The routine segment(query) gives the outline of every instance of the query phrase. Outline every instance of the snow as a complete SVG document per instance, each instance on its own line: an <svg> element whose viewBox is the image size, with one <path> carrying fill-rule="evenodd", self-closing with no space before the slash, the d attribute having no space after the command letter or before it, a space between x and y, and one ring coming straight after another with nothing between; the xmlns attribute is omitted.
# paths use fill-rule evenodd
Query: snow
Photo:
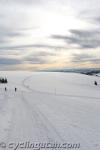
<svg viewBox="0 0 100 150"><path fill-rule="evenodd" d="M4 149L1 142L6 143L6 150L15 149L23 149L17 144L22 142L26 142L51 143L76 143L80 144L80 147L76 149L85 150L99 150L100 148L100 88L100 77L83 75L84 74L70 73L36 72L18 71L13 72L7 71L5 72L1 71L0 75L8 78L8 84L4 85L0 84L0 150ZM14 143L12 148L8 147L10 143ZM98 83L98 86L95 86L94 83L95 79ZM18 88L17 92L13 91L16 86ZM7 92L4 91L5 85L7 88ZM44 148L45 150L50 148Z"/></svg>

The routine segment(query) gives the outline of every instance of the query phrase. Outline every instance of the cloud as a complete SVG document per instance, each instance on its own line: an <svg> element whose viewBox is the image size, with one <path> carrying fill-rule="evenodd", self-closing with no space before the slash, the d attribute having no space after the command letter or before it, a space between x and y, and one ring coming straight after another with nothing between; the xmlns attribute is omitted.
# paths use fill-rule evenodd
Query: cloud
<svg viewBox="0 0 100 150"><path fill-rule="evenodd" d="M98 58L95 56L93 56L89 54L74 54L73 53L71 62L76 63L87 63L88 62L94 64L100 64L100 58Z"/></svg>
<svg viewBox="0 0 100 150"><path fill-rule="evenodd" d="M0 65L11 65L22 64L22 60L16 58L12 58L2 57L0 59Z"/></svg>
<svg viewBox="0 0 100 150"><path fill-rule="evenodd" d="M36 52L27 56L23 58L23 62L24 61L31 64L45 64L50 63L50 57L54 57L56 54L51 52L41 51L40 52Z"/></svg>
<svg viewBox="0 0 100 150"><path fill-rule="evenodd" d="M8 59L6 55L6 57L2 56L0 58L0 65L3 66L10 66L14 65L29 64L45 64L49 63L49 61L48 57L51 57L56 55L56 54L49 52L43 51L39 51L41 52L36 52L33 54L31 54L25 57L19 58L12 58L9 54L9 58Z"/></svg>
<svg viewBox="0 0 100 150"><path fill-rule="evenodd" d="M65 49L67 47L57 46L53 45L55 46L51 45L41 44L28 44L26 45L21 45L7 46L1 46L0 49L3 50L15 50L20 49L33 48L41 48L39 49L43 48L48 49L53 49L57 50L61 49Z"/></svg>
<svg viewBox="0 0 100 150"><path fill-rule="evenodd" d="M13 38L18 38L26 35L20 31L14 30L9 28L3 27L1 24L0 26L0 44L5 45L5 44L9 44Z"/></svg>
<svg viewBox="0 0 100 150"><path fill-rule="evenodd" d="M99 29L100 25L100 16L98 15L99 16L90 17L89 20L92 25L93 23L95 27L96 25Z"/></svg>
<svg viewBox="0 0 100 150"><path fill-rule="evenodd" d="M11 4L21 4L28 5L41 3L43 0L1 0L0 3L2 4L6 3Z"/></svg>
<svg viewBox="0 0 100 150"><path fill-rule="evenodd" d="M79 47L76 48L85 49L91 49L100 47L100 31L96 30L70 30L70 36L55 35L52 36L52 38L56 39L63 40L67 43L72 45L75 44Z"/></svg>
<svg viewBox="0 0 100 150"><path fill-rule="evenodd" d="M31 56L29 57L24 59L25 62L31 64L43 64L47 63L45 59L38 57Z"/></svg>
<svg viewBox="0 0 100 150"><path fill-rule="evenodd" d="M34 56L38 56L42 57L47 56L55 56L56 54L56 53L45 51L42 51L34 53Z"/></svg>
<svg viewBox="0 0 100 150"><path fill-rule="evenodd" d="M79 12L77 16L80 20L82 20L89 25L87 27L88 29L99 28L100 26L99 27L100 20L100 14L99 16L100 12L100 5L96 5L99 3L95 1L92 2L96 4L93 5L95 6L89 7Z"/></svg>
<svg viewBox="0 0 100 150"><path fill-rule="evenodd" d="M70 57L75 49L76 50L81 53L83 49L94 49L100 47L100 32L95 28L97 24L99 27L100 18L99 14L100 10L100 6L98 4L99 0L86 0L82 1L78 0L50 0L52 1L46 0L1 0L0 3L0 64L4 66L8 65L8 67L21 64L35 66L34 64L41 64L42 66L45 64L58 62L56 63L63 63L66 56ZM86 61L91 60L99 64L99 59L97 62L97 58L90 58L90 56L85 55L83 56L73 56L73 61L77 61L76 58L80 61ZM94 21L89 23L88 23L90 18ZM53 39L49 38L48 37L52 37ZM68 35L64 33L69 33ZM80 15L78 18L78 14ZM70 51L66 50L70 49ZM81 10L83 13L82 15Z"/></svg>

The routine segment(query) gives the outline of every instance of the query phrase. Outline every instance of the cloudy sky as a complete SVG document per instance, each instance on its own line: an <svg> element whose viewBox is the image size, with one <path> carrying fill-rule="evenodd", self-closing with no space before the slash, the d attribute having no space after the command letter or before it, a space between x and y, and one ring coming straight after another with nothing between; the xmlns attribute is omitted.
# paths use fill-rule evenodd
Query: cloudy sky
<svg viewBox="0 0 100 150"><path fill-rule="evenodd" d="M66 68L87 68L96 67L96 68L100 67L100 9L99 0L0 0L0 70L32 70Z"/></svg>

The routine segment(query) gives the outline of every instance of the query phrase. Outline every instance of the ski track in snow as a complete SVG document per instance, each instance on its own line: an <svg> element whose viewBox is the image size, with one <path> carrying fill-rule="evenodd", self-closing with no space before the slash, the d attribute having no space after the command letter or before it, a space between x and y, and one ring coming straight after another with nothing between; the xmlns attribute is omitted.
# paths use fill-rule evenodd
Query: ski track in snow
<svg viewBox="0 0 100 150"><path fill-rule="evenodd" d="M100 101L99 102L100 98L99 97L87 96L74 95L66 94L62 94L56 93L56 94L53 92L46 92L35 89L31 89L27 84L24 83L29 80L32 76L28 76L30 77L25 78L22 83L22 84L25 88L31 92L34 92L42 94L53 95L59 96L63 97L62 96L68 97L72 97L76 98L74 97L79 98L86 99L84 98L89 99L96 99L99 103Z"/></svg>
<svg viewBox="0 0 100 150"><path fill-rule="evenodd" d="M61 96L69 97L74 98L72 97L77 98L79 98L86 99L84 98L89 99L94 99L98 102L100 103L99 101L100 99L99 97L93 97L87 96L73 95L62 94L56 93L57 94L55 95L55 93L51 93L37 90L36 89L32 89L26 84L24 83L29 80L32 76L28 76L30 77L25 78L22 83L25 88L26 88L31 92L43 94L45 95L45 94L49 95ZM82 128L80 128L77 124L73 124L69 123L71 129L70 129L73 133L74 136L79 138L81 141L85 143L85 149L92 149L93 147L94 146L90 144L90 143L94 142L92 140L89 144L89 142L87 142L87 140L82 138L79 131L78 133L76 130L76 129L79 130L83 131L85 137L85 133L87 132L86 129ZM88 132L91 136L92 135L94 134L96 138L98 134L99 136L99 132L97 135L94 131L93 133L93 129L91 130L92 129L88 130ZM99 144L94 144L97 150L98 145ZM68 128L69 128L69 127L67 124ZM62 140L63 142L65 141L63 140ZM99 140L98 141L99 143Z"/></svg>
<svg viewBox="0 0 100 150"><path fill-rule="evenodd" d="M52 93L39 91L31 88L25 84L33 75L27 77L19 84L18 85L23 87L24 90L20 90L16 93L12 90L7 91L6 93L2 90L1 89L0 96L0 115L3 115L6 119L7 120L3 119L3 123L4 125L3 129L4 130L0 129L0 134L3 136L0 136L0 140L7 142L5 143L16 142L30 141L35 142L60 142L62 143L67 142L68 139L64 138L60 131L58 129L55 125L40 109L38 105L38 104L34 98L34 94L39 95L37 94L41 95L41 98L47 96L52 95L56 97L62 97L64 96L68 98L77 98L76 102L77 100L78 102L78 98L87 99L95 99L95 102L99 104L99 102L100 98L98 97L87 96L73 95L62 94L56 93L57 94ZM68 133L69 135L71 130L72 141L73 140L78 141L79 139L79 142L83 143L82 147L79 149L84 150L90 150L88 149L95 150L99 150L100 146L99 143L99 139L97 139L95 143L94 140L88 139L88 140L84 137L87 137L88 132L89 136L93 136L95 140L95 138L99 137L99 133L95 132L96 129L91 128L87 131L86 129L81 127L76 123L70 121L66 124L66 128L70 129L69 130ZM26 94L26 92L29 97L33 94L33 103L31 104L28 99L25 95ZM77 110L77 113L82 113L82 110ZM81 135L80 133L82 133L82 137ZM57 100L56 98L55 101Z"/></svg>

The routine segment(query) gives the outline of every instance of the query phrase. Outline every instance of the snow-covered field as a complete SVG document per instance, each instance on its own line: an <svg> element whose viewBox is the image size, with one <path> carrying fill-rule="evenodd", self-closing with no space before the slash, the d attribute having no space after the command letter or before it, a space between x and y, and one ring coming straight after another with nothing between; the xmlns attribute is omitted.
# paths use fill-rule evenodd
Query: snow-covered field
<svg viewBox="0 0 100 150"><path fill-rule="evenodd" d="M71 73L67 73L33 72L0 72L0 76L7 76L9 83L6 85L0 84L0 150L4 149L9 150L16 150L23 149L23 150L27 149L29 150L33 148L25 147L25 144L38 143L37 146L35 144L35 150L38 150L39 148L39 143L47 143L49 147L41 147L40 149L45 150L51 150L50 143L58 143L63 145L62 148L55 148L56 150L60 149L62 150L69 149L92 150L100 150L100 84L100 77L96 77L79 74ZM98 86L95 86L94 83L95 79L98 83ZM80 147L70 147L74 144L76 144ZM17 92L13 91L16 86L18 88ZM4 91L5 86L7 87L7 92Z"/></svg>

